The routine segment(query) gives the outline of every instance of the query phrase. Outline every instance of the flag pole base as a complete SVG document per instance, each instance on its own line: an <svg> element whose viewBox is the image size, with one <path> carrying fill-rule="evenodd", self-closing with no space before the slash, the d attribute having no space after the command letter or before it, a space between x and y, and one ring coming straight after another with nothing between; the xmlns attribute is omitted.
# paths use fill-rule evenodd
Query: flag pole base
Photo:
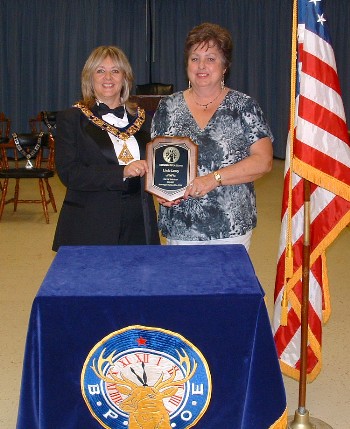
<svg viewBox="0 0 350 429"><path fill-rule="evenodd" d="M295 416L288 416L288 429L333 429L328 424L316 418L310 418L308 410L303 409L299 409L295 411Z"/></svg>

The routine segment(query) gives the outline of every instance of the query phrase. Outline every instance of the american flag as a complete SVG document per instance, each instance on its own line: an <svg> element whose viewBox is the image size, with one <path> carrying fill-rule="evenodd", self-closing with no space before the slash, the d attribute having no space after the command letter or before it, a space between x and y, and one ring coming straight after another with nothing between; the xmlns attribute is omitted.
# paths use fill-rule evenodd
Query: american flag
<svg viewBox="0 0 350 429"><path fill-rule="evenodd" d="M302 289L302 269L304 226L304 178L311 182L310 211L310 250L307 369L307 381L312 381L320 373L322 362L322 324L328 320L331 311L325 252L327 247L350 222L350 153L349 138L335 60L325 16L322 9L322 0L299 0L298 5L297 24L298 32L296 62L295 109L291 109L293 119L288 140L285 168L284 189L282 208L282 221L275 289L275 305L273 323L274 336L282 371L295 379L299 379L300 371L300 340Z"/></svg>

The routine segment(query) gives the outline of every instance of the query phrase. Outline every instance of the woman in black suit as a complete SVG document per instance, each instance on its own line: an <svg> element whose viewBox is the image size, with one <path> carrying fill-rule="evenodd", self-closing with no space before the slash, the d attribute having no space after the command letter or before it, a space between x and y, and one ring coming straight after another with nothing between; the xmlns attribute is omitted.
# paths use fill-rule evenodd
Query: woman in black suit
<svg viewBox="0 0 350 429"><path fill-rule="evenodd" d="M127 57L119 48L112 46L100 46L91 53L84 66L82 73L82 100L71 108L57 114L56 151L55 155L57 172L62 182L67 188L66 194L60 214L53 244L53 250L57 251L61 245L80 245L159 244L159 236L156 221L156 215L152 196L144 191L144 175L148 170L145 158L145 145L151 138L145 126L145 112L129 101L129 96L133 80L133 73Z"/></svg>

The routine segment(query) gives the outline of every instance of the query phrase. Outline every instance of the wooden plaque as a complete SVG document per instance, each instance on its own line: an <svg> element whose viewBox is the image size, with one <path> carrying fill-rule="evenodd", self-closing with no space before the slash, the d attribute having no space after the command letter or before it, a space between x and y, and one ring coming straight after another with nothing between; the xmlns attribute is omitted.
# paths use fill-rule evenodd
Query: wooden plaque
<svg viewBox="0 0 350 429"><path fill-rule="evenodd" d="M146 145L146 161L148 165L149 172L146 176L145 186L145 190L159 197L172 201L183 197L187 186L196 176L197 170L198 147L189 137L180 137L158 136Z"/></svg>

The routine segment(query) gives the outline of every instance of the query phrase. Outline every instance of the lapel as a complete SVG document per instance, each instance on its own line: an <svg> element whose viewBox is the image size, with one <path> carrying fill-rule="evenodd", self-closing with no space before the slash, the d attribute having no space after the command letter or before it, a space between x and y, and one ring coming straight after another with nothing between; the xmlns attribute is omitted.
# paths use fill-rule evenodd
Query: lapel
<svg viewBox="0 0 350 429"><path fill-rule="evenodd" d="M150 134L145 130L144 130L142 126L141 129L137 132L134 135L138 143L140 152L140 159L145 159L146 149L146 145L150 140Z"/></svg>
<svg viewBox="0 0 350 429"><path fill-rule="evenodd" d="M109 136L107 131L102 130L102 129L95 125L89 120L85 129L87 133L94 141L99 147L103 155L108 161L110 163L115 164L119 163L115 153L114 147L112 142ZM94 105L91 110L94 115L97 115L97 105Z"/></svg>

